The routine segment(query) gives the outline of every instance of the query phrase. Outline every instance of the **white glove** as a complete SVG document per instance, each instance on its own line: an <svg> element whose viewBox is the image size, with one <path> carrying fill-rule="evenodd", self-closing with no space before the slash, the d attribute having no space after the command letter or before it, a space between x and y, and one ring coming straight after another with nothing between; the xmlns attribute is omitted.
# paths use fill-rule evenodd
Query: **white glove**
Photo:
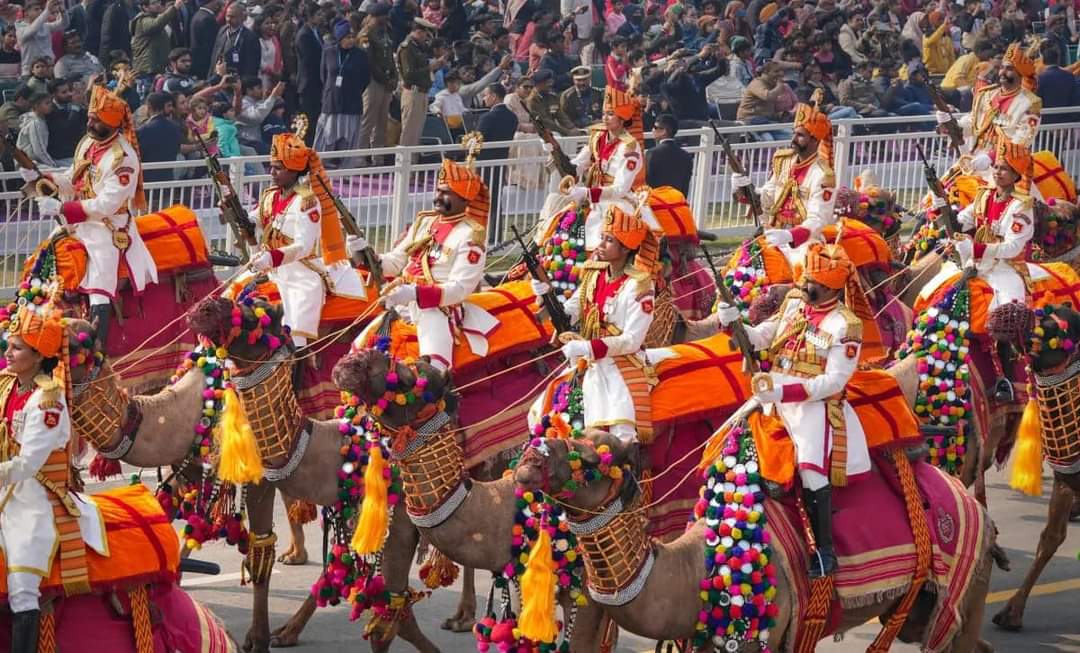
<svg viewBox="0 0 1080 653"><path fill-rule="evenodd" d="M589 189L583 186L574 186L569 189L568 195L571 200L578 203L586 201L589 197Z"/></svg>
<svg viewBox="0 0 1080 653"><path fill-rule="evenodd" d="M734 189L739 189L747 187L751 185L751 181L748 175L732 174L731 179L731 184Z"/></svg>
<svg viewBox="0 0 1080 653"><path fill-rule="evenodd" d="M973 172L982 172L989 169L993 163L990 157L985 153L980 153L972 158L970 162L970 167Z"/></svg>
<svg viewBox="0 0 1080 653"><path fill-rule="evenodd" d="M359 252L368 248L369 244L363 236L351 235L347 235L347 247L350 252Z"/></svg>
<svg viewBox="0 0 1080 653"><path fill-rule="evenodd" d="M931 204L933 209L940 209L944 207L948 204L947 200L935 194L936 195L932 195Z"/></svg>
<svg viewBox="0 0 1080 653"><path fill-rule="evenodd" d="M765 230L764 235L768 243L774 246L780 246L790 244L793 239L791 232L785 229L768 229L770 230Z"/></svg>
<svg viewBox="0 0 1080 653"><path fill-rule="evenodd" d="M960 213L956 215L962 230L966 231L975 228L974 213Z"/></svg>
<svg viewBox="0 0 1080 653"><path fill-rule="evenodd" d="M44 217L51 217L61 215L62 209L62 202L54 197L36 197L35 200L40 214Z"/></svg>
<svg viewBox="0 0 1080 653"><path fill-rule="evenodd" d="M37 170L20 168L20 174L22 178L25 182L29 182L37 180L41 175Z"/></svg>
<svg viewBox="0 0 1080 653"><path fill-rule="evenodd" d="M766 390L759 390L755 389L754 394L762 403L780 403L783 396L782 386L778 384L774 383L770 389Z"/></svg>
<svg viewBox="0 0 1080 653"><path fill-rule="evenodd" d="M544 152L550 154L554 151L554 146L549 143L545 141L543 142L542 143L542 148Z"/></svg>
<svg viewBox="0 0 1080 653"><path fill-rule="evenodd" d="M264 272L271 269L273 267L273 263L271 255L268 251L261 251L252 258L249 264L250 268L256 272Z"/></svg>
<svg viewBox="0 0 1080 653"><path fill-rule="evenodd" d="M967 238L955 241L954 245L955 249L961 260L962 267L967 267L972 261L974 257L974 244L972 240Z"/></svg>
<svg viewBox="0 0 1080 653"><path fill-rule="evenodd" d="M392 289L383 297L383 303L387 306L395 306L408 304L416 299L416 287L411 284L403 284Z"/></svg>
<svg viewBox="0 0 1080 653"><path fill-rule="evenodd" d="M531 279L530 282L533 293L538 298L549 293L552 288L550 284L535 279Z"/></svg>
<svg viewBox="0 0 1080 653"><path fill-rule="evenodd" d="M561 352L570 364L575 364L578 359L588 357L592 351L590 342L585 340L573 340L563 345Z"/></svg>
<svg viewBox="0 0 1080 653"><path fill-rule="evenodd" d="M952 115L948 112L944 111L935 111L935 118L938 124L946 124L950 122L954 119Z"/></svg>
<svg viewBox="0 0 1080 653"><path fill-rule="evenodd" d="M735 322L741 318L741 312L737 307L729 305L725 302L722 302L717 305L716 313L721 325L725 327Z"/></svg>

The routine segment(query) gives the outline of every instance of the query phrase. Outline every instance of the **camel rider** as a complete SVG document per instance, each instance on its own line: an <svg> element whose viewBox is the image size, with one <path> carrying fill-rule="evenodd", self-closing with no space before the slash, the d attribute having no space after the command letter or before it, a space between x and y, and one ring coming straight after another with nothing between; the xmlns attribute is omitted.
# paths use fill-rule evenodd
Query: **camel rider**
<svg viewBox="0 0 1080 653"><path fill-rule="evenodd" d="M103 525L96 504L69 491L70 455L78 445L73 442L65 394L68 356L67 337L59 311L51 302L41 306L21 308L8 322L3 346L6 367L0 375L0 397L4 410L0 431L0 539L6 560L8 601L12 614L11 653L36 653L40 612L39 604L41 579L49 577L53 562L60 563L65 595L90 592L85 544L104 556L109 555Z"/></svg>
<svg viewBox="0 0 1080 653"><path fill-rule="evenodd" d="M820 555L811 559L810 577L832 574L836 567L831 528L831 488L870 471L871 465L864 431L851 405L844 399L844 390L858 364L862 338L860 318L872 314L853 264L840 245L812 243L807 251L802 289L790 292L776 315L758 325L745 329L755 349L768 352L772 368L754 377L751 388L768 410L776 412L794 442L797 467L803 490L803 497ZM738 308L723 303L716 310L722 325L727 326L741 318Z"/></svg>
<svg viewBox="0 0 1080 653"><path fill-rule="evenodd" d="M488 350L487 337L499 324L498 320L482 308L466 300L476 291L482 279L486 256L486 228L490 203L488 189L477 172L473 170L471 154L463 166L445 158L439 173L433 211L421 211L405 235L390 252L381 255L380 260L384 274L397 276L401 283L391 287L384 297L386 307L394 307L416 325L420 355L429 357L431 364L442 370L452 369L454 342L463 335L473 353L483 357ZM349 237L349 247L355 251L367 246L361 237Z"/></svg>
<svg viewBox="0 0 1080 653"><path fill-rule="evenodd" d="M1000 139L993 168L994 184L979 188L973 202L957 215L961 226L972 237L959 240L954 244L964 267L974 264L979 278L983 278L994 293L987 313L1010 302L1026 303L1031 272L1025 260L1035 228L1032 197L1028 193L1031 184L1033 161L1027 146ZM998 356L993 357L998 380L995 385L995 398L1008 401L1013 395L1010 381L1011 353L1007 343L1003 343Z"/></svg>
<svg viewBox="0 0 1080 653"><path fill-rule="evenodd" d="M322 308L328 293L353 299L365 299L365 285L359 274L349 263L339 219L327 191L329 184L315 150L308 148L300 137L293 133L276 134L272 140L270 172L272 183L262 194L251 219L261 228L261 251L253 257L250 266L257 272L267 272L277 286L282 299L284 314L283 322L290 328L294 344L301 348L317 336ZM299 181L302 175L319 175L324 183L314 183L314 188Z"/></svg>
<svg viewBox="0 0 1080 653"><path fill-rule="evenodd" d="M88 261L85 274L79 285L79 291L89 295L91 319L97 324L96 341L105 345L109 329L111 300L116 294L120 267L124 266L133 290L138 294L149 282L157 283L157 268L136 227L132 211L145 210L139 147L130 110L125 101L102 86L93 86L88 113L87 133L76 147L72 167L67 172L53 172L45 175L58 186L58 197L38 197L36 201L41 214L47 217L58 216L86 248ZM24 178L31 179L36 173L24 170Z"/></svg>
<svg viewBox="0 0 1080 653"><path fill-rule="evenodd" d="M579 286L564 306L570 320L578 322L578 338L564 343L562 352L572 368L582 358L588 363L581 384L585 427L606 430L625 442L652 435L649 392L655 378L646 360L643 344L653 319L654 293L652 280L659 254L659 245L655 235L640 217L623 212L618 206L611 206L605 216L600 243L585 266ZM550 285L533 280L533 290L539 297L551 290ZM534 404L533 417L540 407Z"/></svg>
<svg viewBox="0 0 1080 653"><path fill-rule="evenodd" d="M773 156L771 176L760 189L761 203L767 218L764 235L768 243L779 248L793 269L802 266L808 241L819 240L823 228L837 221L833 209L835 201L835 177L832 166L833 152L832 127L827 115L809 105L799 104L796 108L791 148L778 150ZM736 189L750 186L750 181L747 175L732 175L732 186Z"/></svg>
<svg viewBox="0 0 1080 653"><path fill-rule="evenodd" d="M1004 140L1025 145L1030 147L1040 124L1042 104L1040 97L1034 92L1036 87L1036 66L1034 61L1024 52L1019 43L1012 43L1003 57L998 76L998 84L987 86L977 92L973 100L971 111L957 120L963 131L967 152L971 158L967 166L973 172L977 173L984 182L991 183L994 175L991 165L1000 141ZM948 112L936 111L937 122L944 125L953 118Z"/></svg>
<svg viewBox="0 0 1080 653"><path fill-rule="evenodd" d="M587 146L581 149L571 162L576 166L579 184L569 188L568 196L577 203L590 202L591 208L586 218L585 245L587 251L593 251L600 243L602 226L610 207L616 206L626 214L635 212L637 202L632 191L644 180L644 158L640 144L629 131L634 120L639 120L640 104L631 94L609 87L605 92L602 123L591 128ZM551 150L546 143L545 149Z"/></svg>

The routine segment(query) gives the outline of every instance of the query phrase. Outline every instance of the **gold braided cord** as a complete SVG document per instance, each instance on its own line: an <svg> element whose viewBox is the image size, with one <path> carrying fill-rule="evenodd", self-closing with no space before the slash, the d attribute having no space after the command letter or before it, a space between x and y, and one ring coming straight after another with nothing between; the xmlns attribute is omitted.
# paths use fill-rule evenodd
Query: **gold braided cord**
<svg viewBox="0 0 1080 653"><path fill-rule="evenodd" d="M275 560L275 548L277 536L272 532L265 535L251 535L249 550L241 569L241 584L244 585L249 581L255 584L263 584L269 581ZM245 568L250 574L250 578L246 579L244 575Z"/></svg>
<svg viewBox="0 0 1080 653"><path fill-rule="evenodd" d="M132 622L134 633L135 648L138 653L154 653L154 647L152 626L147 586L141 585L129 591Z"/></svg>

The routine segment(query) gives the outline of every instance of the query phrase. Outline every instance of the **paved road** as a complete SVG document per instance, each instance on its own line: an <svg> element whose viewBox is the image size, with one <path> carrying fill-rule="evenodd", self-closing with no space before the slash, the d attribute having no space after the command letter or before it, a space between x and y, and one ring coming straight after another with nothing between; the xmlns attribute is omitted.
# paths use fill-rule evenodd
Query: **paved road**
<svg viewBox="0 0 1080 653"><path fill-rule="evenodd" d="M991 512L1000 530L999 541L1012 558L1012 572L994 571L983 634L1000 651L1080 651L1080 608L1080 523L1070 524L1067 539L1040 579L1038 593L1029 600L1023 633L1004 633L989 622L989 616L1003 605L1028 569L1046 513L1046 498L1030 499L1008 490L1005 472L992 472L988 483ZM192 593L225 620L232 635L241 641L248 624L250 589L238 585L239 558L233 551L217 544L206 546L200 557L221 563L223 574L217 577L188 576L184 582ZM302 637L300 651L311 653L338 653L344 645L354 646L361 641L361 622L349 623L345 607L320 609ZM459 586L437 592L415 608L423 629L444 652L475 652L471 634L453 634L439 629L438 624L452 612L461 591ZM303 567L275 566L270 605L272 623L279 626L300 605L318 572L318 566L314 561ZM817 650L831 652L863 651L877 632L877 623L848 632L843 641L823 643ZM655 643L623 633L617 650L621 653L652 652ZM321 536L314 524L308 526L309 553L316 555ZM486 573L478 581L481 605L489 583ZM392 651L413 650L405 643L396 643ZM916 651L917 647L896 645L895 651ZM284 524L283 510L279 505L277 523Z"/></svg>

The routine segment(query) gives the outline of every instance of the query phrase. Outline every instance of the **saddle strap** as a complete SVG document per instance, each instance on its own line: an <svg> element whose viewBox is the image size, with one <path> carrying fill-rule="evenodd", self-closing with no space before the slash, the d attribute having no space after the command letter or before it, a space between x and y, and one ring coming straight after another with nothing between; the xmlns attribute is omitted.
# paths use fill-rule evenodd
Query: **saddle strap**
<svg viewBox="0 0 1080 653"><path fill-rule="evenodd" d="M636 356L632 355L612 357L626 385L634 405L637 434L638 440L643 444L650 444L654 438L654 432L650 397L652 386L656 384L656 377L651 367L643 366Z"/></svg>

